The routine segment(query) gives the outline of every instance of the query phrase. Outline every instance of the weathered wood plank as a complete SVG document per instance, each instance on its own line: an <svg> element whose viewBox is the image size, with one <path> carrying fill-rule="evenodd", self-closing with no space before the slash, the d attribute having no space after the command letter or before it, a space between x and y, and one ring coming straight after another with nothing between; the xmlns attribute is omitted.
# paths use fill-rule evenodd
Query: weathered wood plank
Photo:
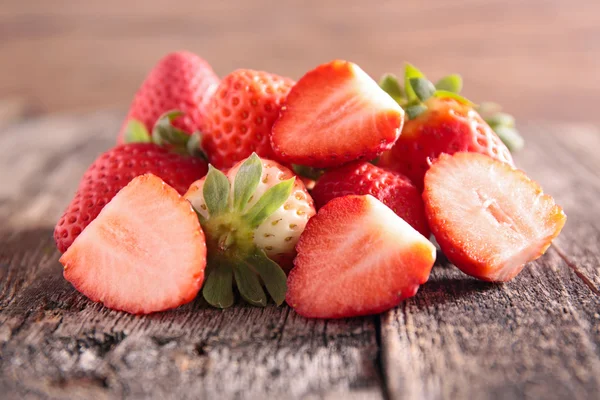
<svg viewBox="0 0 600 400"><path fill-rule="evenodd" d="M289 397L296 398L436 398L589 397L600 390L600 301L553 249L509 284L495 285L475 281L444 262L435 267L431 280L416 297L381 317L334 321L311 321L298 317L288 307L257 309L240 305L224 312L209 308L200 300L170 312L140 318L108 310L83 298L63 280L51 236L52 226L71 196L85 167L103 150L111 146L122 116L118 111L34 120L0 131L0 331L0 392L16 398L210 397L239 398ZM595 288L598 284L598 229L600 184L595 176L599 161L591 155L599 137L593 128L543 127L529 124L523 127L529 142L527 150L517 158L519 163L565 206L569 219L558 244ZM377 328L380 321L385 388L382 392L378 358Z"/></svg>
<svg viewBox="0 0 600 400"><path fill-rule="evenodd" d="M20 395L27 393L60 397L79 393L82 397L111 396L197 398L249 398L291 396L297 398L309 395L362 394L369 398L380 398L377 365L377 347L373 318L332 322L310 321L297 317L286 307L261 309L240 305L226 311L213 309L200 300L173 311L142 317L112 311L90 302L76 292L61 276L62 269L57 260L49 230L37 229L3 238L4 248L1 255L3 289L1 298L0 329L2 392L13 391Z"/></svg>
<svg viewBox="0 0 600 400"><path fill-rule="evenodd" d="M0 128L1 128L10 124L18 122L33 114L34 112L33 105L28 102L24 99L19 97L14 97L4 98L0 97Z"/></svg>
<svg viewBox="0 0 600 400"><path fill-rule="evenodd" d="M569 290L570 300L582 315L584 320L589 322L589 334L595 338L597 355L600 356L600 305L599 301L600 295L600 204L598 200L600 193L600 160L597 155L600 144L600 128L587 125L536 124L525 128L530 132L531 141L529 156L519 159L521 165L527 170L535 171L535 176L549 193L553 193L564 207L568 217L564 230L555 243L554 251L563 258L563 267L568 266L574 273L564 275L563 280L571 282L566 286L571 290L577 287L576 283L583 281L596 296L589 295L587 291ZM540 161L534 154L547 154L546 159L550 159L543 168L535 167Z"/></svg>
<svg viewBox="0 0 600 400"><path fill-rule="evenodd" d="M337 397L378 399L382 397L375 317L341 321L311 321L298 317L286 307L261 309L240 305L226 311L210 308L200 299L177 310L143 317L112 311L90 302L75 291L61 276L61 268L52 238L52 227L70 198L85 168L103 150L111 146L122 117L122 113L109 112L70 117L54 117L26 123L7 131L0 131L0 180L4 183L0 191L0 360L0 392L17 398L112 398L125 396L135 398L248 398L283 397L306 398Z"/></svg>
<svg viewBox="0 0 600 400"><path fill-rule="evenodd" d="M52 227L70 200L87 166L101 153L114 144L117 129L123 117L123 113L111 111L70 116L63 115L26 121L20 124L0 129L0 182L0 219L4 230L41 226Z"/></svg>
<svg viewBox="0 0 600 400"><path fill-rule="evenodd" d="M450 265L436 266L431 279L418 296L396 309L382 316L382 351L386 381L392 398L531 398L560 399L569 398L584 399L600 390L600 374L598 320L590 319L574 302L578 300L570 295L574 292L588 292L587 296L592 296L587 287L569 277L570 272L560 265L563 261L551 251L542 261L531 265L512 283L503 285L488 284L471 279Z"/></svg>
<svg viewBox="0 0 600 400"><path fill-rule="evenodd" d="M527 125L522 127L528 141L526 150L517 157L517 163L544 186L566 210L568 221L558 244L592 283L591 288L568 266L552 247L545 256L530 265L513 281L502 285L479 282L463 274L453 266L444 263L435 267L430 280L415 298L382 316L382 353L386 382L391 398L505 398L584 399L600 392L600 297L593 292L600 279L599 267L600 213L597 198L600 193L599 163L594 154L600 134L592 128Z"/></svg>
<svg viewBox="0 0 600 400"><path fill-rule="evenodd" d="M517 160L526 171L530 171L543 185L546 191L555 195L567 213L568 220L563 233L559 236L556 243L587 277L596 289L600 289L600 204L598 200L600 193L600 128L590 125L554 125L545 123L525 127L530 137L530 150ZM542 163L543 167L538 166Z"/></svg>

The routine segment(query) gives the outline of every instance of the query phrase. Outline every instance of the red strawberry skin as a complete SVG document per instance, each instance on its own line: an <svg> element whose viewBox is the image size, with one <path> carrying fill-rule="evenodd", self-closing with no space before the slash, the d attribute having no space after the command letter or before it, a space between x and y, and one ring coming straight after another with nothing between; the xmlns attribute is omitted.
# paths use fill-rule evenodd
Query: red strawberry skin
<svg viewBox="0 0 600 400"><path fill-rule="evenodd" d="M356 64L342 60L335 60L321 65L304 75L292 89L285 102L279 118L273 127L271 138L273 148L279 159L285 162L314 167L334 167L359 159L370 160L385 150L390 149L400 134L404 118L404 110L386 93Z"/></svg>
<svg viewBox="0 0 600 400"><path fill-rule="evenodd" d="M425 237L429 237L430 233L425 215L423 201L419 191L408 178L399 173L380 168L368 162L358 161L346 165L339 168L327 171L318 181L311 193L316 206L320 208L334 198L349 195L365 195L369 194L378 199L391 209Z"/></svg>
<svg viewBox="0 0 600 400"><path fill-rule="evenodd" d="M65 252L85 227L94 220L105 205L124 187L134 178L145 173L152 173L159 177L181 194L186 192L190 184L207 174L207 163L200 159L173 153L164 148L152 143L134 143L132 144L120 145L108 151L97 158L84 174L74 198L69 205L55 227L54 238L59 251Z"/></svg>
<svg viewBox="0 0 600 400"><path fill-rule="evenodd" d="M143 123L150 133L158 118L166 112L177 109L183 111L184 115L174 121L175 126L191 134L197 131L204 131L206 119L206 108L219 82L218 77L207 62L193 53L186 51L179 51L165 55L150 72L135 96L118 137L118 144L124 143L124 136L129 120L135 119Z"/></svg>
<svg viewBox="0 0 600 400"><path fill-rule="evenodd" d="M64 277L80 292L93 301L102 302L106 307L135 314L145 314L174 308L191 301L195 298L203 282L206 263L206 249L205 238L196 214L189 203L172 188L151 173L135 178L115 196L78 237L60 259L64 267Z"/></svg>
<svg viewBox="0 0 600 400"><path fill-rule="evenodd" d="M226 76L219 85L210 103L207 118L207 128L203 137L202 145L208 156L212 165L219 169L227 169L256 152L260 157L277 160L270 143L270 136L273 123L279 115L281 105L295 82L290 79L266 72L243 69L239 69Z"/></svg>
<svg viewBox="0 0 600 400"><path fill-rule="evenodd" d="M287 303L300 315L310 318L341 318L380 313L393 307L403 300L416 294L419 286L427 281L436 256L436 247L381 202L370 195L360 196L351 195L332 199L308 223L296 247L298 253L288 279Z"/></svg>
<svg viewBox="0 0 600 400"><path fill-rule="evenodd" d="M471 106L462 103L455 99L432 97L426 101L427 110L414 119L406 121L400 137L391 150L384 152L381 156L378 166L395 170L409 177L416 186L422 190L424 176L429 167L430 163L443 153L452 154L458 152L474 152L484 154L512 165L513 161L510 152L491 128Z"/></svg>

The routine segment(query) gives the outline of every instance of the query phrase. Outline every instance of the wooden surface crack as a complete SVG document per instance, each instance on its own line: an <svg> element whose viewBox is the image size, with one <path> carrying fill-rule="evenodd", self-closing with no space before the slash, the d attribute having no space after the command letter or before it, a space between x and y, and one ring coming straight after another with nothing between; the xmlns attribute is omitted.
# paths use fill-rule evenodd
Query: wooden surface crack
<svg viewBox="0 0 600 400"><path fill-rule="evenodd" d="M441 253L428 281L415 296L380 316L327 321L303 319L287 306L256 308L239 303L227 310L212 309L200 298L175 310L148 316L135 316L106 309L80 295L64 279L52 238L52 228L71 196L88 164L113 144L124 115L107 112L68 117L51 117L16 125L0 135L0 221L0 375L0 393L12 393L14 398L204 398L265 398L422 399L503 398L588 399L600 392L600 308L597 300L600 277L600 179L591 171L600 170L600 160L594 154L600 146L600 133L569 126L522 124L527 146L516 162L564 207L569 219L554 251L527 265L517 278L505 284L490 284L470 278L451 265Z"/></svg>
<svg viewBox="0 0 600 400"><path fill-rule="evenodd" d="M572 261L566 253L562 250L560 246L553 242L551 249L557 253L558 255L576 275L596 296L600 296L600 290L586 275L577 265L574 261Z"/></svg>
<svg viewBox="0 0 600 400"><path fill-rule="evenodd" d="M377 371L382 387L382 395L384 400L389 400L393 398L390 395L389 384L385 371L384 351L382 343L382 330L383 326L382 317L382 313L373 317L373 322L375 326L377 348L376 363Z"/></svg>
<svg viewBox="0 0 600 400"><path fill-rule="evenodd" d="M290 312L291 308L287 308L286 311L281 327L278 332L277 346L277 350L278 350L282 347L283 334Z"/></svg>

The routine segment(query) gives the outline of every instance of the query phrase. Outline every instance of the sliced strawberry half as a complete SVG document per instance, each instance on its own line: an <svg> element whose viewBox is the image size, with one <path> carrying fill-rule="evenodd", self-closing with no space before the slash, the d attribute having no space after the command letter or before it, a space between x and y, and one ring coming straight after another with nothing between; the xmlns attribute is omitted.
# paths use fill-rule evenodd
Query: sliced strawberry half
<svg viewBox="0 0 600 400"><path fill-rule="evenodd" d="M297 164L316 167L332 167L360 158L370 159L390 148L399 137L404 118L404 110L386 93L357 65L347 61L336 60L320 66L304 75L291 90L273 127L271 139L273 149L282 160Z"/></svg>
<svg viewBox="0 0 600 400"><path fill-rule="evenodd" d="M429 241L382 203L370 195L359 196L351 195L333 199L320 209L316 216L310 219L297 245L298 255L288 279L287 303L303 316L318 318L340 318L378 313L394 307L402 300L415 295L420 285L427 281L436 256L435 248Z"/></svg>
<svg viewBox="0 0 600 400"><path fill-rule="evenodd" d="M151 174L136 177L105 206L97 217L86 227L60 259L64 267L64 277L80 292L92 300L103 303L108 308L139 314L145 314L173 308L191 301L197 294L203 282L206 262L206 248L203 233L196 214L189 203L159 178Z"/></svg>
<svg viewBox="0 0 600 400"><path fill-rule="evenodd" d="M429 225L443 252L463 272L486 281L507 281L515 277L527 262L533 261L543 254L565 224L566 216L551 196L544 194L541 187L522 172L507 164L478 153L459 152L452 155L442 154L425 175L425 189L423 195Z"/></svg>

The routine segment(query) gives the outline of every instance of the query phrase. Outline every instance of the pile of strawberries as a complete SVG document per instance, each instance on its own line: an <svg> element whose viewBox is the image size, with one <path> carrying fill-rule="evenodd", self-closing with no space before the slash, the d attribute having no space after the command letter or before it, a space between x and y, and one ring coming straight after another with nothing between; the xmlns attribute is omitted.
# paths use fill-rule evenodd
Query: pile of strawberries
<svg viewBox="0 0 600 400"><path fill-rule="evenodd" d="M85 296L110 308L143 314L174 308L195 298L200 290L206 302L221 309L233 305L237 292L244 301L257 306L286 302L304 317L337 318L383 312L416 293L427 280L436 258L436 248L429 240L432 233L446 257L465 273L487 281L508 281L517 275L526 263L541 256L563 227L566 218L561 208L521 171L515 168L510 152L523 144L509 115L479 109L459 94L463 83L458 75L450 75L433 84L416 68L407 64L402 85L394 75L386 75L378 84L354 63L338 60L323 64L305 74L298 82L269 73L240 69L219 80L207 62L190 52L169 53L152 70L135 97L114 148L101 155L87 170L73 199L54 230L65 278Z"/></svg>

